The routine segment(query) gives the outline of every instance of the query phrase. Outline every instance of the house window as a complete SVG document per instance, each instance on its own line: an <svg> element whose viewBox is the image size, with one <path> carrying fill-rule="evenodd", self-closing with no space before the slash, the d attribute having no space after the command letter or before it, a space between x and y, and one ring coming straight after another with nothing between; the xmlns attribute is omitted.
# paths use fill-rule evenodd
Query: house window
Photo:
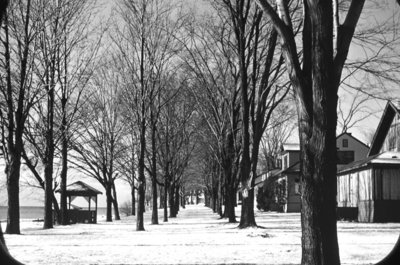
<svg viewBox="0 0 400 265"><path fill-rule="evenodd" d="M342 147L345 147L343 148L348 147L348 139L343 139L342 142Z"/></svg>
<svg viewBox="0 0 400 265"><path fill-rule="evenodd" d="M346 164L350 163L354 161L354 151L337 151L337 164Z"/></svg>

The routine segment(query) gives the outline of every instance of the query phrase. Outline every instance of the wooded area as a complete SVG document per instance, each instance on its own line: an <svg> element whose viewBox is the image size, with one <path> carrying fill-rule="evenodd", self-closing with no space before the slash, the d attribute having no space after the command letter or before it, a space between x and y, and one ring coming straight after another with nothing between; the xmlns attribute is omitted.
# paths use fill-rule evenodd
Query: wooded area
<svg viewBox="0 0 400 265"><path fill-rule="evenodd" d="M136 216L136 231L145 231L143 216L146 200L152 201L152 224L159 224L158 207L164 208L163 221L176 217L181 207L185 207L187 195L204 193L205 204L231 223L237 222L235 214L238 193L242 195L239 228L256 227L254 193L255 179L261 173L274 169L280 146L298 129L301 152L301 179L302 264L340 264L336 222L336 131L345 132L365 119L366 106L371 97L381 98L391 85L399 83L399 55L395 48L400 40L397 32L399 20L393 17L371 24L365 23L362 12L379 12L381 3L369 6L362 1L294 1L240 0L204 1L197 10L189 6L188 1L144 0L118 0L113 5L108 18L103 8L96 0L19 0L15 1L1 1L0 64L0 117L2 150L4 155L8 203L7 234L20 234L19 200L21 172L23 165L29 169L34 185L44 190L44 230L53 228L55 216L57 226L68 224L66 188L71 172L79 172L103 186L107 202L107 221L120 220L116 180L124 180L131 189L130 213ZM353 93L354 98L347 113L339 102L342 86ZM349 53L351 43L365 50L364 56L352 58ZM7 252L0 228L1 251ZM362 75L369 83L354 83ZM59 187L60 201L54 195Z"/></svg>

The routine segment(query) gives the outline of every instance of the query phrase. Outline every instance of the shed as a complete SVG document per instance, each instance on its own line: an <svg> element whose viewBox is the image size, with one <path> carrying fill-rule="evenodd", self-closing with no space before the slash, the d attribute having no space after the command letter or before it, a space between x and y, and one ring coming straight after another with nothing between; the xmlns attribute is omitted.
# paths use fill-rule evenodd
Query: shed
<svg viewBox="0 0 400 265"><path fill-rule="evenodd" d="M68 199L68 207L67 214L69 223L97 223L97 195L103 193L81 181L78 181L71 184L66 187L66 195ZM71 203L78 197L83 197L88 203L88 208L77 207ZM93 199L94 205L94 210L91 203ZM56 192L61 192L60 189L57 189Z"/></svg>
<svg viewBox="0 0 400 265"><path fill-rule="evenodd" d="M400 222L400 204L400 109L394 104L388 101L376 131L367 158L362 159L343 166L338 166L337 183L337 202L338 206L337 211L338 218L351 219L357 220L361 222Z"/></svg>
<svg viewBox="0 0 400 265"><path fill-rule="evenodd" d="M400 222L400 211L394 210L400 208L400 153L396 152L385 152L344 166L338 167L337 188L337 201L338 205L337 212L339 219L357 220L361 222Z"/></svg>

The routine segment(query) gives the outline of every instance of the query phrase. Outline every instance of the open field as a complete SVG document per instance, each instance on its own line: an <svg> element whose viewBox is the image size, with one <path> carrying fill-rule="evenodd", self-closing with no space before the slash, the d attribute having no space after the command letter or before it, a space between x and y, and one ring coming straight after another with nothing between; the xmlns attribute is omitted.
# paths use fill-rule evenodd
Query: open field
<svg viewBox="0 0 400 265"><path fill-rule="evenodd" d="M135 217L123 217L123 220L110 223L100 219L98 224L79 224L62 227L58 226L50 230L41 230L42 223L27 221L21 223L22 235L5 235L7 244L12 255L26 264L299 264L301 255L300 242L301 238L299 214L289 214L256 212L256 222L264 228L237 229L237 224L229 224L203 205L190 205L179 212L178 218L170 219L168 223L162 223L158 225L150 225L150 212L146 213L145 232L135 232ZM400 233L400 223L370 224L351 222L338 222L340 251L342 264L372 264L383 258L392 248Z"/></svg>

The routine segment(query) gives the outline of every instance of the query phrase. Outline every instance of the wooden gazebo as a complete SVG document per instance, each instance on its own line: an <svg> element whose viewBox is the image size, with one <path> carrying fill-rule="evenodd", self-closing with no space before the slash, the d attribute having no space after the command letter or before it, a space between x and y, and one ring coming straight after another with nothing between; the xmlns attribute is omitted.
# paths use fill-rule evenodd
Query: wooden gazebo
<svg viewBox="0 0 400 265"><path fill-rule="evenodd" d="M67 214L69 223L97 223L97 195L103 193L81 181L78 181L71 184L66 187L66 195L68 199L68 209ZM78 197L83 197L88 203L88 209L83 209L79 207L72 205L72 201ZM95 206L93 207L91 204L92 199L94 199ZM56 192L61 192L60 189L57 189Z"/></svg>

